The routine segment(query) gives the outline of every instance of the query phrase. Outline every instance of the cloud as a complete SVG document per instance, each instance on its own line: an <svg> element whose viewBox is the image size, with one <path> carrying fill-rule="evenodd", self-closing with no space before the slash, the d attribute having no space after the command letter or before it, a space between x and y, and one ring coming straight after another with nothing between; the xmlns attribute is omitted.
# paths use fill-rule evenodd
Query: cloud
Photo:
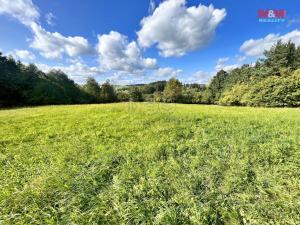
<svg viewBox="0 0 300 225"><path fill-rule="evenodd" d="M155 9L156 5L155 6L155 1L154 0L150 0L148 11L149 14L152 14Z"/></svg>
<svg viewBox="0 0 300 225"><path fill-rule="evenodd" d="M227 62L231 59L229 57L225 57L223 58L219 58L215 67L216 72L222 70L229 71L241 66L241 65L237 63L233 64L229 64L228 66Z"/></svg>
<svg viewBox="0 0 300 225"><path fill-rule="evenodd" d="M154 71L154 77L158 79L169 79L173 77L177 77L182 74L183 71L180 69L174 69L170 67L165 67L161 68L158 68L158 69Z"/></svg>
<svg viewBox="0 0 300 225"><path fill-rule="evenodd" d="M112 84L120 85L124 85L137 84L147 83L147 77L145 74L141 74L137 75L138 74L132 74L121 72L115 72L115 73L108 75L110 76L102 77L101 82L103 82L108 79Z"/></svg>
<svg viewBox="0 0 300 225"><path fill-rule="evenodd" d="M253 56L258 57L263 56L263 52L270 49L277 41L281 40L284 42L292 41L293 42L298 46L300 45L300 32L299 30L295 30L290 32L283 35L277 34L272 34L274 33L269 34L263 38L257 39L250 39L246 41L241 45L240 50L242 52L246 55L249 56Z"/></svg>
<svg viewBox="0 0 300 225"><path fill-rule="evenodd" d="M111 70L128 72L129 73L135 73L142 70L147 69L152 69L156 68L157 63L156 59L150 58L143 58L139 48L135 41L129 42L128 41L127 37L115 31L112 31L108 34L98 35L98 41L97 50L99 54L99 58L101 66L101 68L107 71Z"/></svg>
<svg viewBox="0 0 300 225"><path fill-rule="evenodd" d="M198 71L191 75L185 82L190 83L197 83L204 84L208 83L209 80L214 76L215 72L211 72L201 71L202 70Z"/></svg>
<svg viewBox="0 0 300 225"><path fill-rule="evenodd" d="M79 83L83 83L86 79L86 78L90 76L95 77L103 74L103 71L101 70L97 67L91 67L82 62L81 62L78 61L73 64L68 65L64 66L50 66L46 64L36 63L37 67L44 72L48 72L51 70L60 70L67 74L68 76L76 82Z"/></svg>
<svg viewBox="0 0 300 225"><path fill-rule="evenodd" d="M143 47L148 48L157 43L157 47L160 51L160 54L165 57L176 56L181 56L189 52L205 46L211 41L215 33L216 28L225 17L226 13L226 9L215 9L212 5L208 6L200 5L187 8L185 0L166 0L159 5L150 16L143 18L141 22L141 29L137 32L138 38L138 43Z"/></svg>
<svg viewBox="0 0 300 225"><path fill-rule="evenodd" d="M247 58L247 57L243 55L238 55L238 53L235 57L238 63L239 62L240 63L246 60Z"/></svg>
<svg viewBox="0 0 300 225"><path fill-rule="evenodd" d="M73 57L88 54L92 54L93 50L90 46L88 42L85 38L78 36L70 37L66 37L61 34L57 32L52 33L47 31L40 25L38 20L40 15L39 14L38 9L31 0L0 0L0 14L5 14L17 19L26 26L32 31L34 36L30 46L35 49L40 51L40 54L46 58L52 59L56 59L61 58L65 54L68 56ZM46 17L48 23L52 23L53 15L52 13L48 13Z"/></svg>
<svg viewBox="0 0 300 225"><path fill-rule="evenodd" d="M194 73L189 77L185 80L185 82L190 83L199 83L204 84L208 83L211 79L217 72L221 70L230 71L241 66L242 65L237 62L239 59L238 57L234 57L237 58L234 60L236 63L229 64L227 63L232 61L232 59L229 57L222 57L218 59L215 68L215 70L209 71L210 72L200 70Z"/></svg>
<svg viewBox="0 0 300 225"><path fill-rule="evenodd" d="M33 22L30 27L34 35L32 43L31 42L30 47L39 50L41 55L49 59L55 59L62 58L63 54L73 57L88 54L92 54L93 50L90 46L88 42L85 38L78 36L70 37L66 37L57 32L52 33L47 31L39 25Z"/></svg>
<svg viewBox="0 0 300 225"><path fill-rule="evenodd" d="M153 82L159 80L167 80L171 78L172 77L177 77L177 78L181 75L183 71L179 69L175 69L170 67L164 67L162 68L158 68L151 71L143 71L140 73L130 73L118 71L113 73L113 74L106 77L103 76L102 80L104 81L104 80L108 79L114 84L124 85L133 84L141 84Z"/></svg>
<svg viewBox="0 0 300 225"><path fill-rule="evenodd" d="M86 76L84 77L90 76L94 76L99 75L103 73L98 67L90 67L85 64L81 62L77 62L77 63L70 65L66 67L61 67L61 71L62 70L66 73L71 75L72 76Z"/></svg>
<svg viewBox="0 0 300 225"><path fill-rule="evenodd" d="M35 56L33 53L27 50L17 50L16 48L13 52L9 52L8 54L13 56L13 57L17 58L21 60L27 61L31 61L35 60L36 57Z"/></svg>
<svg viewBox="0 0 300 225"><path fill-rule="evenodd" d="M39 12L37 8L32 2L31 0L0 0L0 14L3 14L8 15L16 19L20 22L26 25L28 25L38 20L39 16Z"/></svg>
<svg viewBox="0 0 300 225"><path fill-rule="evenodd" d="M230 65L225 65L222 69L225 71L230 71L236 68L241 67L241 65L239 64L232 64Z"/></svg>
<svg viewBox="0 0 300 225"><path fill-rule="evenodd" d="M45 17L47 24L52 26L55 25L54 21L52 21L56 18L55 17L51 12L49 14L48 12L45 16Z"/></svg>
<svg viewBox="0 0 300 225"><path fill-rule="evenodd" d="M219 58L217 62L217 64L215 68L217 71L222 69L225 65L226 62L229 61L229 57L225 57L223 58Z"/></svg>

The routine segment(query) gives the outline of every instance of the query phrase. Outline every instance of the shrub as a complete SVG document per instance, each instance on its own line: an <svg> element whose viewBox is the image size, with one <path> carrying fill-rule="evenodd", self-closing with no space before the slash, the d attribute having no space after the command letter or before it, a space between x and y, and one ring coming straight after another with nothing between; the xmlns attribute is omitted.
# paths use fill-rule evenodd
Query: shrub
<svg viewBox="0 0 300 225"><path fill-rule="evenodd" d="M117 97L118 101L125 102L129 101L130 99L130 94L128 90L119 90L117 93Z"/></svg>
<svg viewBox="0 0 300 225"><path fill-rule="evenodd" d="M117 96L115 92L114 87L108 82L110 81L106 81L103 85L102 83L100 94L100 101L106 103L115 102L117 100Z"/></svg>
<svg viewBox="0 0 300 225"><path fill-rule="evenodd" d="M141 90L137 87L132 87L132 89L131 87L129 91L130 93L130 100L134 102L142 102L143 100L143 96Z"/></svg>
<svg viewBox="0 0 300 225"><path fill-rule="evenodd" d="M171 78L167 83L164 92L164 97L166 102L172 103L179 102L182 98L182 83L178 80L175 78Z"/></svg>
<svg viewBox="0 0 300 225"><path fill-rule="evenodd" d="M229 90L224 92L221 97L218 103L222 105L245 105L245 103L243 99L244 95L249 91L249 86L244 84L238 84L234 86Z"/></svg>
<svg viewBox="0 0 300 225"><path fill-rule="evenodd" d="M144 101L149 102L153 102L154 100L154 95L152 94L144 94L143 97Z"/></svg>
<svg viewBox="0 0 300 225"><path fill-rule="evenodd" d="M153 95L153 100L156 102L164 102L164 96L162 92L155 92Z"/></svg>
<svg viewBox="0 0 300 225"><path fill-rule="evenodd" d="M300 70L296 70L292 76L281 77L275 76L269 77L252 86L248 93L244 96L244 100L247 105L254 106L271 106L276 107L291 106L293 107L300 106Z"/></svg>

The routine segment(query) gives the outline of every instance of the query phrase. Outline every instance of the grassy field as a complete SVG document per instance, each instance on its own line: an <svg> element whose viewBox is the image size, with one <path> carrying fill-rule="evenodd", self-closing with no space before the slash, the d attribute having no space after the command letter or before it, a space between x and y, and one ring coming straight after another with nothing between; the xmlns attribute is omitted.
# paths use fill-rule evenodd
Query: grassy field
<svg viewBox="0 0 300 225"><path fill-rule="evenodd" d="M66 106L53 106L4 110L0 110L0 224L268 224L300 224L300 109L275 109L169 104L133 103L119 103L121 104Z"/></svg>

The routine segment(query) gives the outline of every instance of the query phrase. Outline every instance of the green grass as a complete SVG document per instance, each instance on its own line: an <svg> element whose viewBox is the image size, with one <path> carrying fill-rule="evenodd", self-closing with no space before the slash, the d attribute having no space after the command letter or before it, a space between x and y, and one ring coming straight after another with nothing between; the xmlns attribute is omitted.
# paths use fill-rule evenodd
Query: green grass
<svg viewBox="0 0 300 225"><path fill-rule="evenodd" d="M277 109L168 104L134 103L121 103L119 104L67 106L53 106L4 110L0 111L0 224L240 224L300 224L300 109Z"/></svg>

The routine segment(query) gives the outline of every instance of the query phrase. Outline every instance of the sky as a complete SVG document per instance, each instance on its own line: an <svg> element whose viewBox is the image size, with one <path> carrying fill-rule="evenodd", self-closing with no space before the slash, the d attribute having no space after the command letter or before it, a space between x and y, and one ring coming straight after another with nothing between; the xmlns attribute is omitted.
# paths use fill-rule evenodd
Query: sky
<svg viewBox="0 0 300 225"><path fill-rule="evenodd" d="M46 72L52 69L59 69L63 71L77 83L84 83L87 77L93 77L101 83L108 79L114 84L126 84L147 83L159 80L164 80L175 77L186 83L207 83L217 71L223 69L228 71L245 64L252 64L259 58L263 57L263 52L269 48L280 39L286 42L290 40L300 46L300 0L245 0L241 1L231 0L134 0L121 1L117 0L50 0L0 0L0 51L5 55L10 55L25 63L34 63L42 70ZM258 10L286 10L284 21L270 22L261 22L258 17Z"/></svg>

